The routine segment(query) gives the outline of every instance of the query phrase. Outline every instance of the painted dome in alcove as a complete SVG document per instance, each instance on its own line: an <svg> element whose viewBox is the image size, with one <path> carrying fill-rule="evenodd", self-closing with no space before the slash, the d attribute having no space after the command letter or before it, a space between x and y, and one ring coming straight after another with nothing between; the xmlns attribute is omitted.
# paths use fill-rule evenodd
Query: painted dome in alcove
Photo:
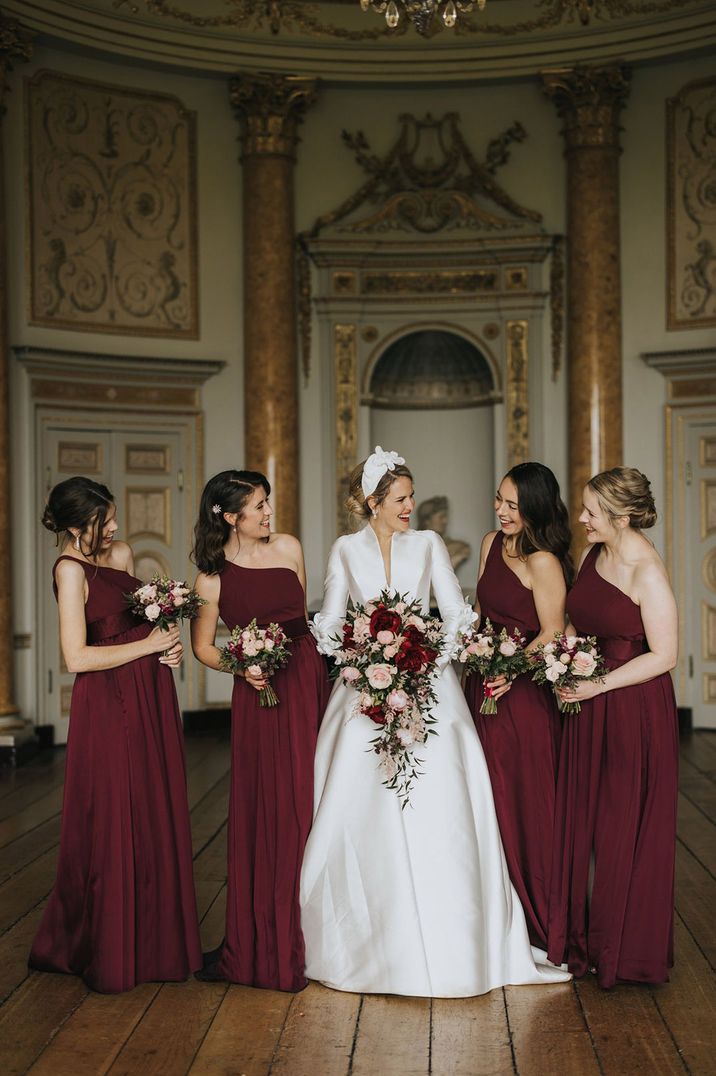
<svg viewBox="0 0 716 1076"><path fill-rule="evenodd" d="M497 397L491 368L487 360L474 344L463 337L446 331L425 330L407 334L389 345L376 362L370 380L369 393L363 402L373 407L395 409L441 409L470 407L489 402Z"/></svg>
<svg viewBox="0 0 716 1076"><path fill-rule="evenodd" d="M332 82L417 83L474 82L535 76L546 67L586 63L653 63L658 59L706 52L716 42L716 22L711 11L713 0L487 0L485 9L462 16L452 31L439 25L427 40L403 20L396 31L387 29L384 16L361 11L359 0L276 0L270 4L259 0L31 0L2 0L3 14L20 19L27 28L52 41L65 40L83 48L166 64L183 71L198 70L235 74L261 71L316 76Z"/></svg>

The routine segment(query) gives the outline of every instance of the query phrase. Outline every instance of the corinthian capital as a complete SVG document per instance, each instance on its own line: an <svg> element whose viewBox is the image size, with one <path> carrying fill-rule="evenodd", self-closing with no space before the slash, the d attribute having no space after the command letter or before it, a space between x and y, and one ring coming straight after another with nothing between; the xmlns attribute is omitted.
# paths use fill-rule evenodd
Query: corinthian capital
<svg viewBox="0 0 716 1076"><path fill-rule="evenodd" d="M593 146L604 146L619 147L619 116L628 96L631 74L629 68L620 63L599 67L578 67L544 71L542 75L545 92L554 100L559 115L564 121L563 131L568 149Z"/></svg>
<svg viewBox="0 0 716 1076"><path fill-rule="evenodd" d="M255 75L239 75L230 81L230 102L241 125L242 153L244 157L250 155L279 155L293 157L297 140L297 129L307 109L315 101L317 80L309 78L260 73Z"/></svg>
<svg viewBox="0 0 716 1076"><path fill-rule="evenodd" d="M4 109L4 101L8 87L7 76L12 69L15 63L27 62L31 57L32 53L31 38L29 31L25 30L17 20L6 17L0 11L0 115Z"/></svg>

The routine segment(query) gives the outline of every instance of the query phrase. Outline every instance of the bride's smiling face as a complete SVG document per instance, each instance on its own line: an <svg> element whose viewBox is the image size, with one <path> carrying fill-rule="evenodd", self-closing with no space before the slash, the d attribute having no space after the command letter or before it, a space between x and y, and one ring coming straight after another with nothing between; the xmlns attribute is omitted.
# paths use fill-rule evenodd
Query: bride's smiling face
<svg viewBox="0 0 716 1076"><path fill-rule="evenodd" d="M415 507L415 498L412 480L407 477L401 476L392 483L383 501L378 505L374 505L376 513L375 523L386 530L399 532L407 530L410 525L410 516ZM372 507L372 498L368 498L368 504Z"/></svg>

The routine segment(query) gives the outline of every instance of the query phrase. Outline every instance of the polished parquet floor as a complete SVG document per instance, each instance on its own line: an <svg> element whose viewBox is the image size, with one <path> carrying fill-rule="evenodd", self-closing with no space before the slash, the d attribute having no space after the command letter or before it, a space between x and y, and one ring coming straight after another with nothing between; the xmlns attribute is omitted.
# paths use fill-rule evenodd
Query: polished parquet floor
<svg viewBox="0 0 716 1076"><path fill-rule="evenodd" d="M658 988L624 987L602 993L591 979L552 987L509 987L472 1000L435 1000L341 994L313 984L296 996L220 984L149 984L117 997L90 993L79 978L27 972L27 953L53 879L59 833L64 752L46 753L15 772L0 772L0 1075L28 1073L68 1076L137 1074L283 1076L440 1076L625 1074L716 1073L716 734L700 732L683 739L676 900L676 964L671 983ZM197 890L205 948L218 944L222 933L225 872L225 824L229 760L228 739L219 736L191 738L187 747Z"/></svg>

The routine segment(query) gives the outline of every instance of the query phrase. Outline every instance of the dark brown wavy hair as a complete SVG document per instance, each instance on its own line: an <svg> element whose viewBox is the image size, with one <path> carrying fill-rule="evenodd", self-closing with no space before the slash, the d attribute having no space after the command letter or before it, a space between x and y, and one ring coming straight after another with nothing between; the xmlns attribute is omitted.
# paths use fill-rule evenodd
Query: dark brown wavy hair
<svg viewBox="0 0 716 1076"><path fill-rule="evenodd" d="M245 470L226 470L212 477L207 483L201 496L199 516L194 529L194 546L190 557L200 570L209 575L220 573L224 568L226 560L223 548L230 536L233 527L224 519L224 512L241 515L248 501L256 489L263 488L267 497L271 494L271 487L266 477L262 473Z"/></svg>
<svg viewBox="0 0 716 1076"><path fill-rule="evenodd" d="M554 554L560 561L567 586L571 586L574 578L574 566L570 552L571 533L567 508L562 500L559 485L552 471L543 464L536 462L525 462L512 467L505 476L514 482L518 495L518 509L523 522L523 529L516 538L515 548L518 555L524 559L530 554L537 551L546 551Z"/></svg>
<svg viewBox="0 0 716 1076"><path fill-rule="evenodd" d="M108 487L83 476L74 476L59 483L50 491L41 521L44 527L56 534L58 546L61 539L66 542L75 540L69 528L74 527L83 532L91 530L91 547L87 557L96 557L102 546L102 534L108 511L114 504L114 498Z"/></svg>

